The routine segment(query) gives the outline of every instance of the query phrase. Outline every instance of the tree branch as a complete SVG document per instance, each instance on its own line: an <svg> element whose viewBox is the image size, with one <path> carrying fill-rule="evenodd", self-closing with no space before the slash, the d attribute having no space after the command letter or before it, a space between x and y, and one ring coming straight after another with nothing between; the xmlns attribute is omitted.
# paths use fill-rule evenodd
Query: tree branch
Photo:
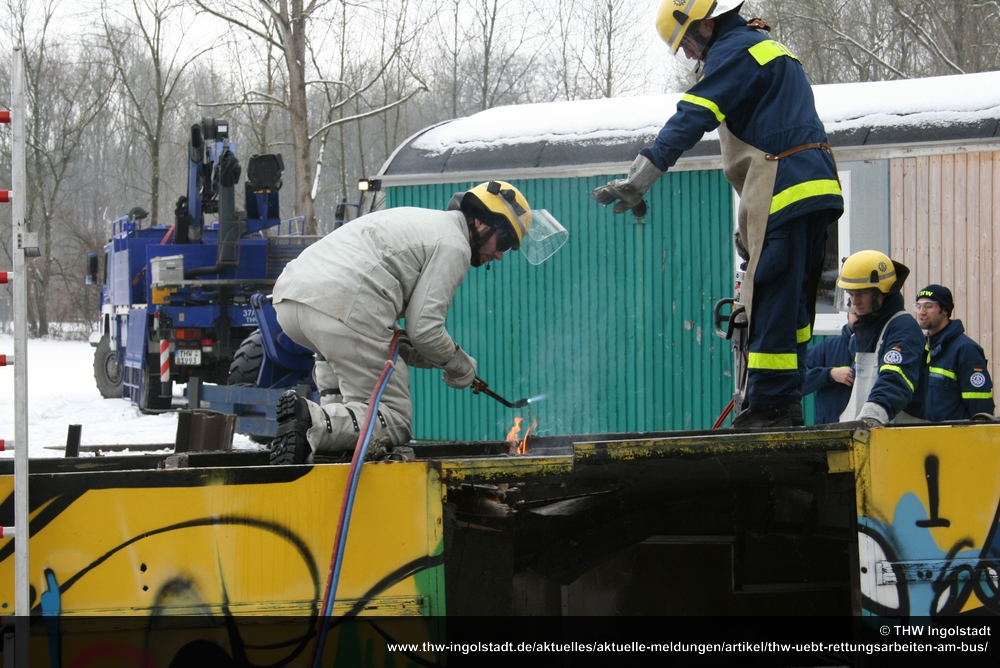
<svg viewBox="0 0 1000 668"><path fill-rule="evenodd" d="M941 50L937 43L916 20L893 2L893 10L911 26L916 32L919 39L924 46L934 53L946 64L960 74L965 74L966 72L946 55Z"/></svg>
<svg viewBox="0 0 1000 668"><path fill-rule="evenodd" d="M194 0L195 4L204 12L214 16L241 28L280 49L284 48L283 44L275 39L271 36L252 27L248 24L241 21L233 17L222 13L208 6L201 0ZM270 11L273 15L273 9L269 7L266 3L262 3Z"/></svg>
<svg viewBox="0 0 1000 668"><path fill-rule="evenodd" d="M364 113L342 118L336 119L325 124L309 137L311 141L324 132L336 126L353 121L362 119L377 115L400 105L406 102L418 93L427 91L427 88L421 87L416 89L404 97L396 101Z"/></svg>

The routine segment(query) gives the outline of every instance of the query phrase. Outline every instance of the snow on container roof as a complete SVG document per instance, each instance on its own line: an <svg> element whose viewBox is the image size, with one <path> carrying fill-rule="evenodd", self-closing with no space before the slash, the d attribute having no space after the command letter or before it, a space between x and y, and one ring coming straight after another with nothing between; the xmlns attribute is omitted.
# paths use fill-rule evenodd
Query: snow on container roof
<svg viewBox="0 0 1000 668"><path fill-rule="evenodd" d="M477 174L505 175L510 178L537 176L578 176L624 172L640 147L650 143L673 112L681 94L519 105L494 108L424 129L402 144L383 166L382 177L390 184L474 180ZM929 145L947 145L1000 142L1000 71L920 79L813 86L817 108L833 146L844 159L886 157L885 149ZM718 134L712 131L679 161L677 169L719 168Z"/></svg>

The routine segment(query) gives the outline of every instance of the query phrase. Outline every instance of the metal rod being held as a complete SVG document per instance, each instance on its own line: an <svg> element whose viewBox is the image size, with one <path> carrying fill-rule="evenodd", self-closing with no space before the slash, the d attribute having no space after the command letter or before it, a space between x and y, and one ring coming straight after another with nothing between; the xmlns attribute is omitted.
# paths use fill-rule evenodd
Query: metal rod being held
<svg viewBox="0 0 1000 668"><path fill-rule="evenodd" d="M493 391L489 389L488 384L480 378L476 376L471 386L474 394L478 394L482 393L487 395L496 400L505 406L511 408L521 408L528 405L531 400L527 398L520 399L514 402L510 402Z"/></svg>

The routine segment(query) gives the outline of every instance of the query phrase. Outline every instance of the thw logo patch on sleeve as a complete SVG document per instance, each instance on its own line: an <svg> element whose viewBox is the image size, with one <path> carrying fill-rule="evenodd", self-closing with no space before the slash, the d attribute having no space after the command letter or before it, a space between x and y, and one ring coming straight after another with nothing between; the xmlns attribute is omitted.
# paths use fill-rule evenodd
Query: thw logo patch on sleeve
<svg viewBox="0 0 1000 668"><path fill-rule="evenodd" d="M896 349L892 349L885 354L883 358L884 364L897 365L903 362L903 356L901 352Z"/></svg>

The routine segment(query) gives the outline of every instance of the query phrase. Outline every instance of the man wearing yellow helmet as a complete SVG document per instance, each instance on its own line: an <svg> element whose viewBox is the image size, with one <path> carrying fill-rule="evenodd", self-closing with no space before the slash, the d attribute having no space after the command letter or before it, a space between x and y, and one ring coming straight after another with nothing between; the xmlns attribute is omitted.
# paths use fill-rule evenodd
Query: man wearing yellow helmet
<svg viewBox="0 0 1000 668"><path fill-rule="evenodd" d="M532 224L532 213L525 197L509 183L492 181L455 195L446 211L401 207L370 213L338 229L305 250L283 270L273 289L273 303L280 326L293 341L318 353L314 376L323 401L318 405L290 391L279 398L276 413L280 428L271 448L271 463L304 463L315 453L330 455L353 449L368 411L368 400L383 369L398 320L404 318L408 342L400 345L400 357L406 364L397 364L382 395L373 431L373 442L397 446L410 441L412 415L408 366L443 369L443 382L458 390L471 386L476 374L476 361L457 345L443 326L452 300L470 268L501 260L505 252L520 248Z"/></svg>
<svg viewBox="0 0 1000 668"><path fill-rule="evenodd" d="M853 254L845 260L837 280L837 307L858 316L849 348L855 380L847 406L840 417L841 421L863 420L872 426L880 426L892 421L903 422L924 419L928 377L926 340L916 320L906 312L901 290L910 270L906 266L877 251L867 250Z"/></svg>
<svg viewBox="0 0 1000 668"><path fill-rule="evenodd" d="M701 78L682 98L652 145L641 149L626 177L593 190L593 198L605 205L617 201L614 212L621 213L638 205L654 182L706 133L718 128L725 175L740 196L738 246L745 250L746 276L741 294L750 320L746 405L740 406L732 426L745 428L802 425L801 386L805 371L805 354L814 319L816 290L822 269L828 225L838 219L844 207L835 164L822 122L816 112L811 87L798 60L786 47L768 37L769 26L757 18L749 22L737 13L743 0L664 0L657 17L657 30L676 56L682 49L685 58L701 67Z"/></svg>

